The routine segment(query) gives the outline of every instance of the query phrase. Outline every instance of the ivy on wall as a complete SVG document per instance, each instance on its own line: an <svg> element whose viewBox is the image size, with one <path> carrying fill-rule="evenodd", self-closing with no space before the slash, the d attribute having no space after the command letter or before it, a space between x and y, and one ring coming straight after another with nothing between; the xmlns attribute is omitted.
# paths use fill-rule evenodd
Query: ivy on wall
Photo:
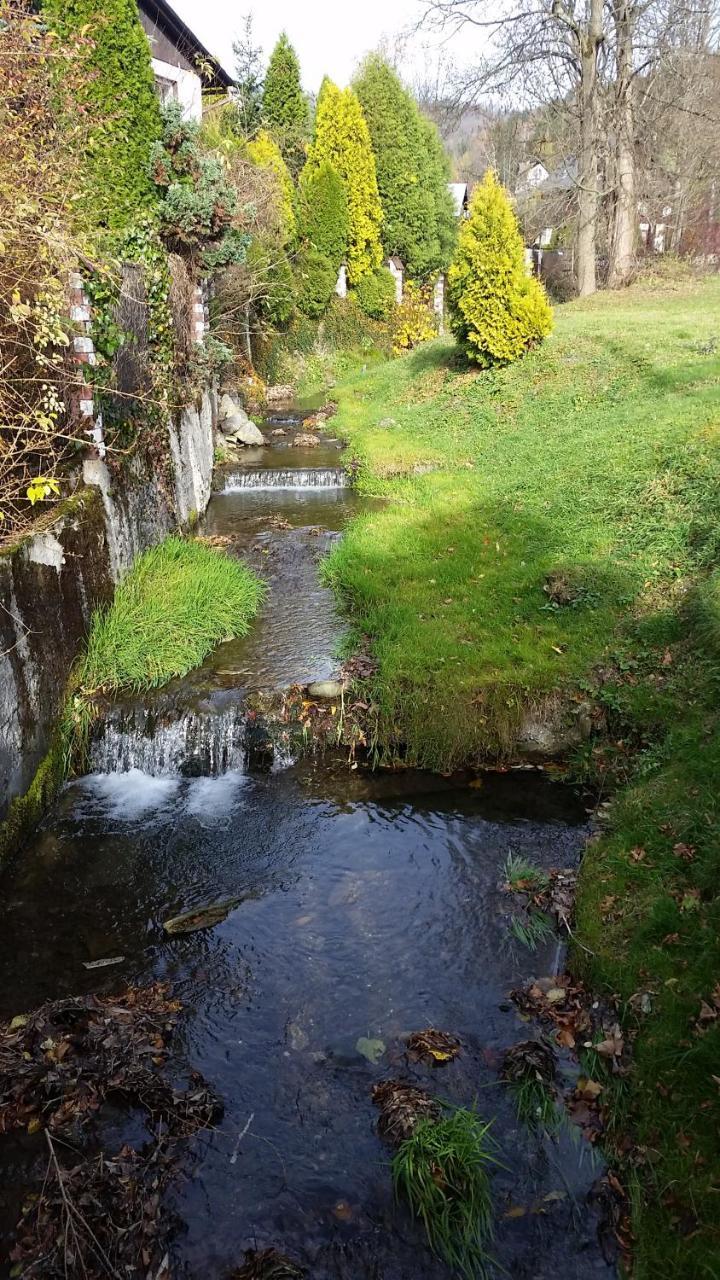
<svg viewBox="0 0 720 1280"><path fill-rule="evenodd" d="M92 48L88 61L88 73L77 90L78 104L92 122L85 160L92 182L92 210L98 225L116 230L125 228L140 210L151 206L155 195L149 167L152 145L161 135L160 107L156 95L148 40L139 20L136 0L42 0L42 12L52 30L64 41L86 32L92 37Z"/></svg>

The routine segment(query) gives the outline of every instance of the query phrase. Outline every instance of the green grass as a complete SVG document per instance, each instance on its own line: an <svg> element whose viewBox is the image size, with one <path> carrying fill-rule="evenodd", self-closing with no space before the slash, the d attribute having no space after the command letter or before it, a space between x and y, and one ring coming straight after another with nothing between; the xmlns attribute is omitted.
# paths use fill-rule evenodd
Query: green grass
<svg viewBox="0 0 720 1280"><path fill-rule="evenodd" d="M490 1125L482 1121L473 1110L457 1108L436 1123L428 1120L420 1121L411 1136L404 1141L393 1158L392 1170L396 1193L407 1200L413 1214L423 1222L430 1247L458 1274L471 1280L485 1275L489 1260L488 1247L494 1229L488 1169L496 1162L493 1143L489 1135Z"/></svg>
<svg viewBox="0 0 720 1280"><path fill-rule="evenodd" d="M127 689L139 690L157 686L196 667L219 642L246 633L262 598L263 588L256 576L241 563L201 543L172 537L141 555L126 578L119 584L111 607L94 614L86 656L80 669L80 682L85 695Z"/></svg>
<svg viewBox="0 0 720 1280"><path fill-rule="evenodd" d="M554 936L554 930L552 922L545 913L534 909L529 909L525 915L512 915L509 927L511 935L522 945L535 952L540 944L549 940Z"/></svg>
<svg viewBox="0 0 720 1280"><path fill-rule="evenodd" d="M526 710L552 699L588 698L606 713L606 736L589 743L576 761L577 772L593 784L608 779L617 788L606 834L588 848L579 883L573 964L597 990L618 995L633 1054L629 1076L607 1076L608 1144L630 1193L635 1241L634 1280L720 1280L720 1018L712 997L720 998L720 375L720 278L640 287L559 308L554 337L516 366L490 374L472 374L456 364L450 343L439 342L341 387L339 426L359 461L361 488L392 501L352 524L327 569L359 632L369 636L380 667L371 687L381 744L438 769L511 752ZM561 603L543 588L549 581L571 584Z"/></svg>
<svg viewBox="0 0 720 1280"><path fill-rule="evenodd" d="M439 340L406 357L358 375L332 393L341 403L336 424L360 466L360 489L393 501L353 522L325 569L360 630L370 635L381 668L372 690L380 742L416 763L438 768L511 754L529 708L544 714L553 695L576 696L630 612L648 610L715 556L720 532L720 355L704 352L719 323L720 279L673 288L640 288L558 308L555 334L541 347L509 368L480 374L458 364L453 344ZM572 583L572 603L557 604L543 589L549 576L561 574Z"/></svg>
<svg viewBox="0 0 720 1280"><path fill-rule="evenodd" d="M503 869L507 885L511 891L535 893L544 891L549 886L549 876L545 871L531 863L521 855L517 855L511 852L508 855Z"/></svg>
<svg viewBox="0 0 720 1280"><path fill-rule="evenodd" d="M518 1120L533 1130L541 1130L548 1133L554 1132L559 1128L562 1117L557 1105L552 1087L538 1076L534 1074L508 1082L508 1088L514 1099Z"/></svg>

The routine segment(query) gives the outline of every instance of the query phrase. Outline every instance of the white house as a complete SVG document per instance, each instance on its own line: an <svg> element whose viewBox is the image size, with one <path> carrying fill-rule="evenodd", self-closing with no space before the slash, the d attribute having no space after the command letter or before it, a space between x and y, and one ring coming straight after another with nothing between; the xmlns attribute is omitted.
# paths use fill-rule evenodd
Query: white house
<svg viewBox="0 0 720 1280"><path fill-rule="evenodd" d="M180 102L187 117L199 121L202 117L202 88L221 92L229 90L233 83L232 78L178 15L166 0L138 0L139 17L150 43L153 69L159 95L163 101L175 99Z"/></svg>
<svg viewBox="0 0 720 1280"><path fill-rule="evenodd" d="M456 216L459 218L466 216L468 207L468 188L467 183L458 182L460 183L449 183L448 188L452 197L455 209Z"/></svg>

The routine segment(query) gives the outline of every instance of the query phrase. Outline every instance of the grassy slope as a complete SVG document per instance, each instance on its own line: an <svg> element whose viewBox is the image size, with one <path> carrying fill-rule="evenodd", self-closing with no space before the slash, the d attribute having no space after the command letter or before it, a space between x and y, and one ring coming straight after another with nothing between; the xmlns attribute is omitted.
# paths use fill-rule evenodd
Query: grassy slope
<svg viewBox="0 0 720 1280"><path fill-rule="evenodd" d="M354 523L330 564L331 578L350 599L357 622L374 637L382 673L377 689L383 738L403 740L415 760L440 767L493 745L511 742L521 706L564 684L574 688L603 653L616 621L643 594L651 601L692 568L703 548L689 547L689 534L701 545L713 535L720 464L712 429L717 420L720 356L701 353L717 327L720 281L702 287L607 297L562 308L554 337L541 349L507 370L478 375L454 367L452 343L436 342L401 361L385 364L341 388L339 426L361 464L361 488L396 499L391 507ZM555 570L568 571L581 593L576 607L553 611L543 590L546 575ZM438 468L413 477L412 470Z"/></svg>
<svg viewBox="0 0 720 1280"><path fill-rule="evenodd" d="M264 592L260 581L243 564L200 543L171 537L139 557L128 575L117 588L112 605L94 616L85 659L80 672L80 683L87 692L99 690L109 692L125 688L141 689L156 686L197 666L211 650L224 639L245 634Z"/></svg>
<svg viewBox="0 0 720 1280"><path fill-rule="evenodd" d="M588 950L576 953L592 979L625 999L647 991L653 1011L642 1016L627 1002L627 1024L638 1031L632 1077L617 1099L629 1108L642 1149L627 1173L636 1191L637 1277L720 1277L720 1021L708 1019L698 1034L696 1016L720 978L720 838L718 684L720 670L720 521L720 359L711 342L720 332L720 279L700 284L638 289L560 308L554 338L516 367L479 377L454 367L451 344L438 342L406 359L358 377L340 391L340 427L361 462L361 487L395 501L352 524L328 571L381 660L375 687L382 735L407 742L413 759L440 767L511 739L520 706L561 685L605 703L621 761L629 740L641 749L613 806L609 832L586 856L578 908L579 939ZM581 589L574 608L549 609L542 582L560 569ZM607 750L594 748L587 763L598 773L605 765ZM429 464L438 470L412 478L407 473Z"/></svg>

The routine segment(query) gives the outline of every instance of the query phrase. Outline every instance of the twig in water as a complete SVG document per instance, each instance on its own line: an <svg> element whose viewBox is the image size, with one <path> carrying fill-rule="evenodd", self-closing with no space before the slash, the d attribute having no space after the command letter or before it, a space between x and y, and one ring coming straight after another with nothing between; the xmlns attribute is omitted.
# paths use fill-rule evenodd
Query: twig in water
<svg viewBox="0 0 720 1280"><path fill-rule="evenodd" d="M250 1115L243 1129L238 1136L233 1153L230 1159L230 1164L236 1164L239 1152L239 1148L242 1140L246 1135L254 1119L255 1112L250 1114Z"/></svg>

